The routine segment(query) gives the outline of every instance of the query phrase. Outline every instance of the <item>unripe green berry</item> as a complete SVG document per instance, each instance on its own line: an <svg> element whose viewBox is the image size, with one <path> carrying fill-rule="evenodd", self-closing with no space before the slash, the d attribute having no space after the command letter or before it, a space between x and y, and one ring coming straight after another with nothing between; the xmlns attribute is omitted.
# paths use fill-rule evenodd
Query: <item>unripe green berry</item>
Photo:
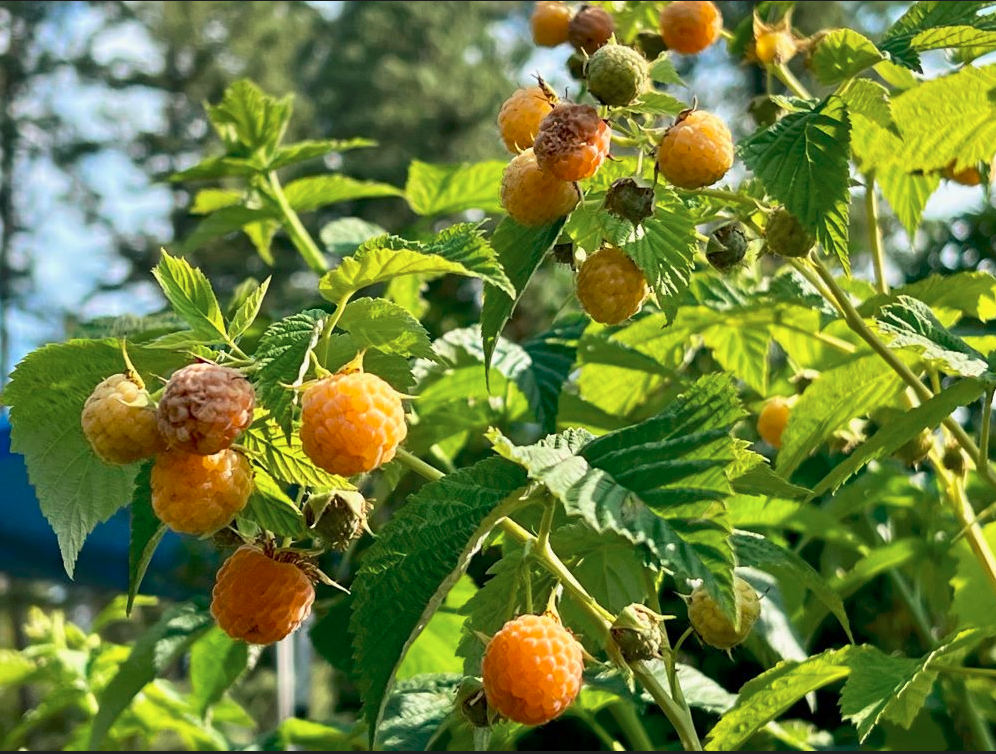
<svg viewBox="0 0 996 754"><path fill-rule="evenodd" d="M625 106L634 101L648 86L649 78L647 61L639 52L627 46L616 44L609 44L597 50L589 60L586 66L586 77L590 93L604 104L611 106Z"/></svg>
<svg viewBox="0 0 996 754"><path fill-rule="evenodd" d="M769 218L765 231L766 249L771 253L786 257L795 258L805 257L815 244L815 240L803 226L798 219L783 207L779 207Z"/></svg>
<svg viewBox="0 0 996 754"><path fill-rule="evenodd" d="M729 271L741 262L745 257L749 243L745 227L741 222L732 222L718 228L710 234L706 250L706 256L711 265L716 269L722 272Z"/></svg>
<svg viewBox="0 0 996 754"><path fill-rule="evenodd" d="M630 222L634 225L638 225L653 214L655 197L653 187L641 186L635 178L626 177L615 180L607 192L604 205L606 210L615 215Z"/></svg>

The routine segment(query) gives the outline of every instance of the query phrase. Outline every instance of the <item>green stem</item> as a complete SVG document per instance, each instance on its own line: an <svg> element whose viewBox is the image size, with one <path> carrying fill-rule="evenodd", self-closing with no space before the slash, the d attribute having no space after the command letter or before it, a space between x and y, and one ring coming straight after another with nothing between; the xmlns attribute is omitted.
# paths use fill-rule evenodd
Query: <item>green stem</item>
<svg viewBox="0 0 996 754"><path fill-rule="evenodd" d="M721 199L730 202L735 202L747 205L755 206L759 206L758 200L748 197L733 191L722 189L717 189L703 188L688 192L689 194L709 197Z"/></svg>
<svg viewBox="0 0 996 754"><path fill-rule="evenodd" d="M549 540L556 510L556 502L551 496L546 502L538 533L537 534L535 547L539 550L542 551L550 547Z"/></svg>
<svg viewBox="0 0 996 754"><path fill-rule="evenodd" d="M403 448L398 448L395 458L402 464L426 479L431 482L440 480L446 475L442 472Z"/></svg>
<svg viewBox="0 0 996 754"><path fill-rule="evenodd" d="M589 711L580 707L576 707L571 710L571 714L585 722L603 745L610 751L626 751L625 747L608 732L597 720L595 715Z"/></svg>
<svg viewBox="0 0 996 754"><path fill-rule="evenodd" d="M921 402L929 400L934 395L898 356L872 332L827 268L818 259L811 259L815 271L836 300L848 326L868 344L911 388ZM934 463L935 471L959 497L951 497L953 511L959 523L965 531L970 545L992 584L996 589L996 560L974 515L974 511L964 496L964 490L961 483L953 485L950 476L942 464ZM981 477L996 488L996 481L988 473L988 464L980 464L979 449L959 424L950 415L942 422L976 465Z"/></svg>
<svg viewBox="0 0 996 754"><path fill-rule="evenodd" d="M985 473L989 473L989 452L990 434L992 414L992 405L994 397L994 389L990 388L985 394L982 410L979 443L979 459L978 464L985 469Z"/></svg>
<svg viewBox="0 0 996 754"><path fill-rule="evenodd" d="M812 95L800 81L795 77L784 63L779 63L771 67L774 73L785 86L797 96L804 99L811 99Z"/></svg>
<svg viewBox="0 0 996 754"><path fill-rule="evenodd" d="M976 703L966 682L962 682L958 684L963 700L963 707L978 751L996 751L996 738L993 734L993 730ZM971 671L975 668L964 668L960 670ZM989 679L994 676L987 673Z"/></svg>
<svg viewBox="0 0 996 754"><path fill-rule="evenodd" d="M630 703L620 701L610 705L609 710L630 742L633 751L654 751L655 747L648 734L645 727L633 707Z"/></svg>
<svg viewBox="0 0 996 754"><path fill-rule="evenodd" d="M648 669L642 661L638 661L628 664L635 676L651 695L659 707L663 710L675 729L683 746L686 751L702 751L703 748L696 731L687 705L680 705L672 699L653 673Z"/></svg>
<svg viewBox="0 0 996 754"><path fill-rule="evenodd" d="M269 187L278 206L285 228L292 242L310 268L316 273L321 274L325 273L328 269L327 261L319 248L303 225L295 210L290 205L283 190L276 173L271 171L268 175Z"/></svg>
<svg viewBox="0 0 996 754"><path fill-rule="evenodd" d="M857 352L857 348L851 343L819 331L813 331L794 324L780 320L777 320L773 323L778 327L795 332L810 337L823 343L845 354L852 355Z"/></svg>
<svg viewBox="0 0 996 754"><path fill-rule="evenodd" d="M996 668L974 668L950 666L930 663L929 669L957 675L973 677L983 677L991 679L996 679Z"/></svg>
<svg viewBox="0 0 996 754"><path fill-rule="evenodd" d="M876 284L879 293L888 295L889 287L885 278L884 261L885 257L883 240L879 224L879 209L874 174L867 174L866 179L865 205L870 247L872 254Z"/></svg>

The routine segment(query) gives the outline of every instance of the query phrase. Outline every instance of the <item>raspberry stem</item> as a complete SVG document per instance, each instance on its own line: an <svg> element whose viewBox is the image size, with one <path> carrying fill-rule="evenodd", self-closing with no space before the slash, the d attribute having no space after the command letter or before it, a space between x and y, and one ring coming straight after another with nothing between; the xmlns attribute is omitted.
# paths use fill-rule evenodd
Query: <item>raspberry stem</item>
<svg viewBox="0 0 996 754"><path fill-rule="evenodd" d="M882 235L879 223L879 215L878 202L874 174L870 172L866 177L865 205L870 247L872 251L872 257L877 290L882 294L888 294L889 287L885 279L884 264L885 255Z"/></svg>
<svg viewBox="0 0 996 754"><path fill-rule="evenodd" d="M278 206L284 226L292 242L310 268L315 272L322 274L328 270L328 264L321 251L305 228L296 212L289 203L284 193L276 173L272 171L268 174L269 189Z"/></svg>
<svg viewBox="0 0 996 754"><path fill-rule="evenodd" d="M812 95L800 81L795 77L784 63L777 63L772 67L775 74L783 84L797 96L803 99L812 99Z"/></svg>

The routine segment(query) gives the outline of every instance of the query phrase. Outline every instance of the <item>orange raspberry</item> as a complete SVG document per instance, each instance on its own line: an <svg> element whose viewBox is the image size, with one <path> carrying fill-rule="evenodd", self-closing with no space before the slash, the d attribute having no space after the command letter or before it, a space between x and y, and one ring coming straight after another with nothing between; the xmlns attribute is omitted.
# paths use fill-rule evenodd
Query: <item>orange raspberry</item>
<svg viewBox="0 0 996 754"><path fill-rule="evenodd" d="M174 531L196 535L211 534L227 524L244 508L254 488L252 469L247 459L240 453L227 449L208 456L171 450L158 456L152 470L151 481L153 509L161 521Z"/></svg>
<svg viewBox="0 0 996 754"><path fill-rule="evenodd" d="M569 214L579 202L580 194L575 184L563 181L543 171L538 166L534 152L531 147L515 157L506 168L502 178L500 198L501 205L513 220L525 226L538 226L547 224Z"/></svg>
<svg viewBox="0 0 996 754"><path fill-rule="evenodd" d="M750 584L738 576L734 576L735 602L739 620L739 628L736 628L705 588L701 586L694 589L688 604L688 615L692 626L705 643L719 649L729 649L743 642L750 633L760 613L760 601L756 592Z"/></svg>
<svg viewBox="0 0 996 754"><path fill-rule="evenodd" d="M489 707L513 721L528 725L543 724L559 716L575 699L580 689L583 669L583 657L581 644L553 616L525 614L507 622L488 643L483 660L483 685Z"/></svg>
<svg viewBox="0 0 996 754"><path fill-rule="evenodd" d="M568 40L577 49L591 55L598 49L607 43L614 33L614 22L611 15L600 7L583 5L571 19L568 28Z"/></svg>
<svg viewBox="0 0 996 754"><path fill-rule="evenodd" d="M719 38L723 27L723 21L721 13L714 3L706 1L688 0L681 0L667 4L660 13L660 30L662 38L669 49L685 54L696 54L707 48Z"/></svg>
<svg viewBox="0 0 996 754"><path fill-rule="evenodd" d="M534 43L541 46L554 47L568 41L568 28L571 18L571 9L566 3L547 0L537 2L531 18L531 28Z"/></svg>
<svg viewBox="0 0 996 754"><path fill-rule="evenodd" d="M613 325L622 322L639 312L649 292L645 276L636 264L619 248L609 245L598 250L582 264L577 276L576 292L582 306L595 322Z"/></svg>
<svg viewBox="0 0 996 754"><path fill-rule="evenodd" d="M185 367L174 373L167 384L158 408L158 421L160 431L170 447L203 455L211 455L229 447L241 431L248 427L253 419L254 399L253 387L237 370L208 363L197 363Z"/></svg>
<svg viewBox="0 0 996 754"><path fill-rule="evenodd" d="M791 409L787 400L779 395L768 401L762 409L757 422L757 431L761 437L776 449L780 449L782 444L782 436L790 414Z"/></svg>
<svg viewBox="0 0 996 754"><path fill-rule="evenodd" d="M538 131L540 123L553 108L556 98L550 90L541 86L526 88L520 88L502 104L498 117L498 125L501 136L507 149L514 154L533 146L533 142Z"/></svg>
<svg viewBox="0 0 996 754"><path fill-rule="evenodd" d="M127 464L150 456L166 448L157 428L155 407L148 393L124 374L115 374L102 381L86 400L81 417L83 433L94 451L105 462L113 464Z"/></svg>
<svg viewBox="0 0 996 754"><path fill-rule="evenodd" d="M564 103L556 106L541 122L533 147L539 168L561 180L571 182L588 178L595 174L608 155L611 139L611 129L592 106L568 103Z"/></svg>
<svg viewBox="0 0 996 754"><path fill-rule="evenodd" d="M269 644L284 638L296 630L309 615L315 598L315 592L310 576L290 558L290 562L283 560L289 554L281 553L271 557L251 544L241 547L226 560L218 571L212 594L211 613L220 628L231 637L255 644Z"/></svg>
<svg viewBox="0 0 996 754"><path fill-rule="evenodd" d="M733 164L734 150L731 133L721 119L708 112L696 110L680 116L674 125L670 127L662 139L658 149L657 162L660 171L669 182L678 187L686 189L698 189L712 184L721 179Z"/></svg>
<svg viewBox="0 0 996 754"><path fill-rule="evenodd" d="M339 373L320 380L305 391L302 401L302 420L300 435L304 451L316 465L332 473L347 476L373 470L393 459L398 446L406 437L407 429L401 395L377 375L356 371Z"/></svg>

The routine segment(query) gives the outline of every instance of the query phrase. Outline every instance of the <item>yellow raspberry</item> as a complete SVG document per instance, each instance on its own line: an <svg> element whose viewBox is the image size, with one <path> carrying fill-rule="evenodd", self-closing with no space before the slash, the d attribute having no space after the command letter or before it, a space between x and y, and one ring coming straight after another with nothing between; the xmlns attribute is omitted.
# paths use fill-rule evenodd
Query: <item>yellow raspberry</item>
<svg viewBox="0 0 996 754"><path fill-rule="evenodd" d="M733 164L734 150L731 133L721 119L708 112L696 110L679 117L676 123L670 127L662 139L658 149L657 162L660 171L669 182L678 187L686 189L698 189L712 184L721 179Z"/></svg>
<svg viewBox="0 0 996 754"><path fill-rule="evenodd" d="M774 448L780 449L782 444L782 436L788 421L791 409L787 400L779 395L768 401L762 409L757 422L757 430L759 435Z"/></svg>
<svg viewBox="0 0 996 754"><path fill-rule="evenodd" d="M86 400L81 417L81 423L84 434L94 452L104 461L111 464L127 464L153 455L165 449L165 445L157 427L155 407L146 391L124 374L115 374L103 380Z"/></svg>
<svg viewBox="0 0 996 754"><path fill-rule="evenodd" d="M645 276L636 264L619 248L610 245L602 248L586 259L578 271L576 289L578 298L585 311L597 322L613 325L624 321L639 312L649 292Z"/></svg>
<svg viewBox="0 0 996 754"><path fill-rule="evenodd" d="M533 146L533 142L538 131L540 123L554 106L551 100L552 91L540 86L525 88L520 88L504 102L498 116L499 131L507 149L514 154Z"/></svg>
<svg viewBox="0 0 996 754"><path fill-rule="evenodd" d="M696 54L707 48L719 38L723 27L722 14L713 2L690 0L680 0L666 4L660 14L660 32L666 46L670 49L685 54Z"/></svg>
<svg viewBox="0 0 996 754"><path fill-rule="evenodd" d="M791 33L783 31L768 31L760 34L755 38L754 49L755 55L759 61L765 64L776 63L785 63L795 56L797 49L797 45Z"/></svg>
<svg viewBox="0 0 996 754"><path fill-rule="evenodd" d="M758 595L750 584L738 576L734 576L735 602L740 624L738 630L722 611L717 603L702 585L693 590L688 606L688 615L692 626L705 643L719 649L729 649L741 643L747 638L760 614L760 601Z"/></svg>
<svg viewBox="0 0 996 754"><path fill-rule="evenodd" d="M185 367L174 373L167 384L158 408L159 428L169 447L203 455L210 455L229 447L242 430L248 427L253 418L254 392L249 382L237 370L208 363L197 363Z"/></svg>
<svg viewBox="0 0 996 754"><path fill-rule="evenodd" d="M211 612L218 626L232 638L255 644L269 644L284 638L294 632L309 615L315 598L315 592L310 576L291 559L289 563L280 561L287 554L278 554L272 557L250 544L241 547L226 560L218 571L212 593Z"/></svg>
<svg viewBox="0 0 996 754"><path fill-rule="evenodd" d="M611 129L592 106L569 103L558 104L541 122L533 146L537 164L540 169L563 181L573 182L591 177L595 174L608 155L611 141Z"/></svg>
<svg viewBox="0 0 996 754"><path fill-rule="evenodd" d="M245 506L254 488L252 469L247 459L240 453L227 449L212 455L201 455L172 450L158 456L151 475L152 505L157 517L174 531L197 535L211 534L229 523Z"/></svg>
<svg viewBox="0 0 996 754"><path fill-rule="evenodd" d="M348 476L373 470L394 458L397 448L407 435L407 429L401 395L379 376L363 372L346 372L329 376L317 382L305 391L302 401L302 419L300 435L304 451L316 465L334 474Z"/></svg>
<svg viewBox="0 0 996 754"><path fill-rule="evenodd" d="M545 0L537 2L530 21L533 40L538 46L554 47L568 41L568 29L572 15L570 7L566 3Z"/></svg>
<svg viewBox="0 0 996 754"><path fill-rule="evenodd" d="M506 168L502 178L500 200L502 206L513 220L525 226L539 226L547 224L569 214L580 200L579 191L573 183L563 181L543 171L538 167L534 153L531 148L514 157Z"/></svg>
<svg viewBox="0 0 996 754"><path fill-rule="evenodd" d="M489 708L516 722L527 725L541 725L557 717L576 699L581 686L583 669L583 653L580 643L552 616L527 614L508 621L488 643L483 661L483 684Z"/></svg>

